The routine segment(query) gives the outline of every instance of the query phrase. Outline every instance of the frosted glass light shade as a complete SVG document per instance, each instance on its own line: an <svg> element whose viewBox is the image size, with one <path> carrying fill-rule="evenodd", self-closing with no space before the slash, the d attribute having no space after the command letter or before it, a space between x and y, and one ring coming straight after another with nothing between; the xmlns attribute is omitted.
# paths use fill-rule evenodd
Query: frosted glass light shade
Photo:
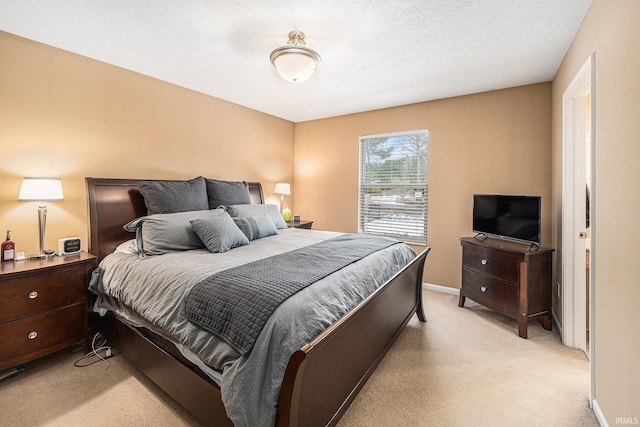
<svg viewBox="0 0 640 427"><path fill-rule="evenodd" d="M60 178L37 178L25 177L23 180L18 198L18 201L38 201L42 202L47 201L60 201L64 200L62 187Z"/></svg>
<svg viewBox="0 0 640 427"><path fill-rule="evenodd" d="M308 80L314 73L319 62L319 57L317 53L310 49L302 47L284 47L275 50L271 55L271 61L279 74L284 80L295 83L300 83Z"/></svg>
<svg viewBox="0 0 640 427"><path fill-rule="evenodd" d="M287 45L273 50L270 55L270 60L281 77L287 81L295 83L303 82L309 79L313 74L317 66L321 61L319 54L313 50L305 47L305 33L295 30L289 32Z"/></svg>

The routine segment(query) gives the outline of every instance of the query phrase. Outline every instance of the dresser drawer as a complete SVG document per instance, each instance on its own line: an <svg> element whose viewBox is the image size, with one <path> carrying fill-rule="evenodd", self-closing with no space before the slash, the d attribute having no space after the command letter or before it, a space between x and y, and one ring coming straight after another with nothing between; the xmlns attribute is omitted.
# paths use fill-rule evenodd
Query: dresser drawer
<svg viewBox="0 0 640 427"><path fill-rule="evenodd" d="M84 301L86 284L85 279L85 264L79 265L45 274L35 274L31 276L18 279L4 280L0 282L0 323L20 319L69 305L76 302Z"/></svg>
<svg viewBox="0 0 640 427"><path fill-rule="evenodd" d="M517 283L518 279L518 266L519 268L518 256L493 250L487 248L465 244L463 247L463 266L474 270L503 280L508 282Z"/></svg>
<svg viewBox="0 0 640 427"><path fill-rule="evenodd" d="M518 292L517 286L493 278L463 267L462 274L464 295L481 304L502 314L515 318L517 310Z"/></svg>
<svg viewBox="0 0 640 427"><path fill-rule="evenodd" d="M83 302L65 307L39 315L15 321L0 324L0 370L25 362L66 347L84 339L85 315L85 306Z"/></svg>

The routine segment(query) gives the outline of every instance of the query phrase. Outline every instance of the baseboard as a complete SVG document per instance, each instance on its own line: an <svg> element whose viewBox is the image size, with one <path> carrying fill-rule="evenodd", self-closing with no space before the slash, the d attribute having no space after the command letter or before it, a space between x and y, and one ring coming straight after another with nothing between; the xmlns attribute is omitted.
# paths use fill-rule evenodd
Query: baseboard
<svg viewBox="0 0 640 427"><path fill-rule="evenodd" d="M598 404L596 399L593 399L592 406L592 408L600 425L600 426L605 427L609 427L609 426L603 413L601 409Z"/></svg>
<svg viewBox="0 0 640 427"><path fill-rule="evenodd" d="M556 329L558 332L562 340L564 336L562 326L558 320L555 310L552 309L552 320Z"/></svg>
<svg viewBox="0 0 640 427"><path fill-rule="evenodd" d="M428 290L445 293L455 295L459 295L461 291L457 288L453 288L440 285L432 284L423 282L422 285L423 289Z"/></svg>

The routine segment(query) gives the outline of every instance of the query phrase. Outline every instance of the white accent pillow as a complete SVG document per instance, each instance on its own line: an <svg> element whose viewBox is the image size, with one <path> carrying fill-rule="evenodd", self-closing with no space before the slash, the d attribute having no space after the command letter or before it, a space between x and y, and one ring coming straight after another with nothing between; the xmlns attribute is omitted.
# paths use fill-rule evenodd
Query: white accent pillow
<svg viewBox="0 0 640 427"><path fill-rule="evenodd" d="M130 255L136 255L138 254L137 243L135 239L131 239L131 240L126 241L117 246L117 247L114 251L114 253L120 253Z"/></svg>

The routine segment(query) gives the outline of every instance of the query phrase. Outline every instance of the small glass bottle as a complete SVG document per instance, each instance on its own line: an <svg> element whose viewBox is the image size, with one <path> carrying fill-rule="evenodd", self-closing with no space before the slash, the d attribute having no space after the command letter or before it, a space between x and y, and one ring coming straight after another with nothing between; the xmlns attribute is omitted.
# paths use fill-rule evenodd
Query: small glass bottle
<svg viewBox="0 0 640 427"><path fill-rule="evenodd" d="M6 239L1 245L0 252L1 261L4 262L13 261L15 256L15 245L13 241L11 241L10 234L11 230L7 230Z"/></svg>

